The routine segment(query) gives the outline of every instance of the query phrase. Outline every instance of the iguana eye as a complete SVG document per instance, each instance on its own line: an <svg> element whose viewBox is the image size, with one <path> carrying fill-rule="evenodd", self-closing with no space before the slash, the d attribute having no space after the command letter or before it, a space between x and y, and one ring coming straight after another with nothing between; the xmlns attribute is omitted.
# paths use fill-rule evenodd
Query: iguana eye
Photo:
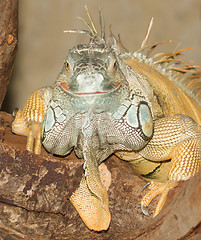
<svg viewBox="0 0 201 240"><path fill-rule="evenodd" d="M66 70L68 71L69 69L69 64L67 60L65 63Z"/></svg>
<svg viewBox="0 0 201 240"><path fill-rule="evenodd" d="M116 70L117 66L117 60L116 60L113 65L113 69Z"/></svg>
<svg viewBox="0 0 201 240"><path fill-rule="evenodd" d="M113 75L116 70L117 66L117 64L118 64L116 59L114 58L110 59L110 60L108 64L108 71L110 75Z"/></svg>

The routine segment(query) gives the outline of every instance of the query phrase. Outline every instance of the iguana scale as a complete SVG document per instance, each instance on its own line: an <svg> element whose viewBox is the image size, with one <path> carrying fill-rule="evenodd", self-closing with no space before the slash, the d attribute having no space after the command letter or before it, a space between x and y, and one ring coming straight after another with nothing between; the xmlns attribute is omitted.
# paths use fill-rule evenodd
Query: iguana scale
<svg viewBox="0 0 201 240"><path fill-rule="evenodd" d="M168 191L176 185L178 181L188 179L197 173L201 164L200 158L201 128L201 104L201 85L198 80L201 74L195 71L196 67L185 63L180 60L180 55L184 50L171 53L164 53L158 54L153 57L149 57L151 52L160 42L149 45L146 44L150 30L147 34L140 49L132 54L126 50L119 39L115 38L111 31L112 44L106 41L103 19L100 12L101 35L98 33L89 14L90 24L86 23L89 30L70 31L89 34L91 41L87 44L80 44L69 51L63 67L53 87L45 87L33 92L26 102L24 109L18 111L12 125L12 129L14 133L27 136L27 150L33 151L34 139L35 143L34 153L40 154L41 148L41 142L48 152L59 155L67 155L74 149L77 156L85 160L82 180L79 187L73 194L70 199L77 211L88 228L96 231L107 230L111 220L107 190L102 181L98 167L108 156L114 153L121 158L130 162L139 174L150 182L150 190L141 201L142 211L147 214L146 208L156 195L162 194L154 214L158 214L164 204Z"/></svg>

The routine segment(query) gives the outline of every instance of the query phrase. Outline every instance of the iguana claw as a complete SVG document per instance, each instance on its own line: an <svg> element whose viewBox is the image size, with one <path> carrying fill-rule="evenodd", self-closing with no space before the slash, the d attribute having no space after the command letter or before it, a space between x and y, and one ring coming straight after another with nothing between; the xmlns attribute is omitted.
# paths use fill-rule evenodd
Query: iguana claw
<svg viewBox="0 0 201 240"><path fill-rule="evenodd" d="M150 215L147 209L147 207L145 207L141 202L141 211L142 211L144 215L149 216Z"/></svg>
<svg viewBox="0 0 201 240"><path fill-rule="evenodd" d="M152 182L147 182L143 187L141 191L143 192L151 183Z"/></svg>

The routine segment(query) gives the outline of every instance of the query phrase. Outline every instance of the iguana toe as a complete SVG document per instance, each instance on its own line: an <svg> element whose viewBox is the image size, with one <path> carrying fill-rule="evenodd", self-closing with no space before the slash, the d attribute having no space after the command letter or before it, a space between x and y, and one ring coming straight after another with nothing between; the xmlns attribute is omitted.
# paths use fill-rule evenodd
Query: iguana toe
<svg viewBox="0 0 201 240"><path fill-rule="evenodd" d="M158 202L155 210L153 214L153 217L157 216L161 210L166 200L169 190L173 188L177 185L177 183L172 181L168 181L164 183L157 182L151 181L150 183L149 181L148 188L151 190L142 198L141 203L141 208L142 212L146 215L150 215L149 214L147 210L148 207L151 202L156 196L161 195ZM148 184L144 185L147 186L147 185Z"/></svg>

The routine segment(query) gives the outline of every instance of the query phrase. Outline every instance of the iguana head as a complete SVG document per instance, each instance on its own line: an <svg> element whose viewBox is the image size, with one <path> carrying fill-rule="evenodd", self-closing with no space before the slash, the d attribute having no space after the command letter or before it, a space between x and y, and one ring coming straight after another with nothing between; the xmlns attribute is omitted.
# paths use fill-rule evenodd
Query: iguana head
<svg viewBox="0 0 201 240"><path fill-rule="evenodd" d="M111 49L107 47L103 44L90 44L86 45L80 45L70 50L67 58L65 63L66 85L66 90L76 95L92 95L103 94L111 92L118 88L123 76L120 71L117 65L117 61L115 56Z"/></svg>
<svg viewBox="0 0 201 240"><path fill-rule="evenodd" d="M95 108L100 107L104 108L103 103L107 99L110 103L113 102L118 101L117 98L120 100L122 95L128 95L128 84L118 65L117 57L111 47L93 39L89 44L81 44L75 47L70 50L66 59L62 70L58 77L56 84L59 85L66 94L71 95L71 99L81 99L83 106L84 103L93 105Z"/></svg>

